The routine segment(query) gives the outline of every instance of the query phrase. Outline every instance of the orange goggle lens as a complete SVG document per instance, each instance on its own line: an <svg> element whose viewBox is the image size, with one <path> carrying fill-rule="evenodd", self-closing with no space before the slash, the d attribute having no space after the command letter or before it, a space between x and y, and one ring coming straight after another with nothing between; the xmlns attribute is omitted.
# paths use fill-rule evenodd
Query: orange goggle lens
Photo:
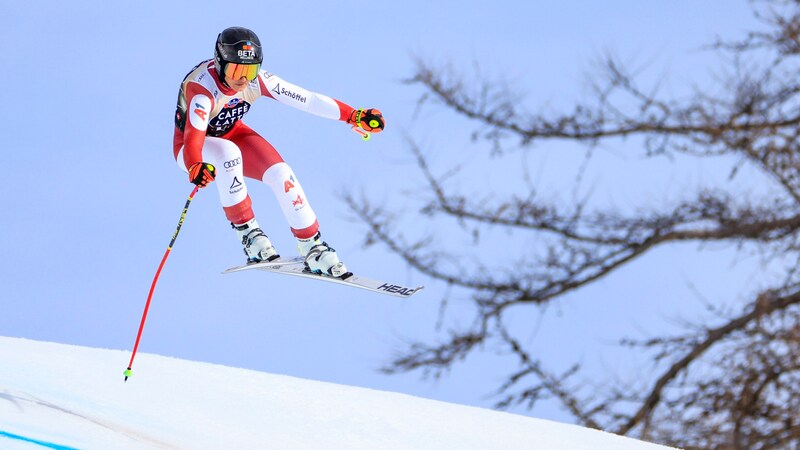
<svg viewBox="0 0 800 450"><path fill-rule="evenodd" d="M225 76L238 81L240 78L245 77L250 81L254 80L257 76L260 68L260 64L245 64L227 63L225 66Z"/></svg>

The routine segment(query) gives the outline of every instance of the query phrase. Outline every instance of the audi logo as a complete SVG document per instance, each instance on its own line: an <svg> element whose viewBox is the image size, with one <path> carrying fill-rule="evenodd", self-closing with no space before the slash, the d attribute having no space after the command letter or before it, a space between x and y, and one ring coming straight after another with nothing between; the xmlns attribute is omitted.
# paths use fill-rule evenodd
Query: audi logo
<svg viewBox="0 0 800 450"><path fill-rule="evenodd" d="M237 157L237 158L227 161L224 162L224 168L228 169L236 166L240 164L241 162L241 157Z"/></svg>

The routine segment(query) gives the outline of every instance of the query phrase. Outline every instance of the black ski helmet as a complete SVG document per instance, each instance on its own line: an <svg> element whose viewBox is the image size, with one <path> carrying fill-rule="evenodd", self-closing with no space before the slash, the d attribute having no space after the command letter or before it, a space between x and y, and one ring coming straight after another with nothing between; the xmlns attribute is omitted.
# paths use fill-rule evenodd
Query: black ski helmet
<svg viewBox="0 0 800 450"><path fill-rule="evenodd" d="M218 36L215 47L215 67L220 80L224 82L225 76L224 74L227 63L246 64L261 64L263 59L262 49L259 38L254 32L246 28L240 27L230 27L222 31Z"/></svg>

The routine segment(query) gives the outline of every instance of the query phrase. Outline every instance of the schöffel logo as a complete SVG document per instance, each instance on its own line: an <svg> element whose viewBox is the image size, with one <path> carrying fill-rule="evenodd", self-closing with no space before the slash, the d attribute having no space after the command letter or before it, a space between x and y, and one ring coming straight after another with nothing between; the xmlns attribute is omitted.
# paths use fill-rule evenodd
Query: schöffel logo
<svg viewBox="0 0 800 450"><path fill-rule="evenodd" d="M229 194L234 194L240 192L243 188L244 190L244 185L240 180L239 182L238 177L234 177L234 179L230 187L229 188Z"/></svg>
<svg viewBox="0 0 800 450"><path fill-rule="evenodd" d="M293 92L281 87L279 82L272 91L273 92L279 95L283 95L288 97L294 100L296 100L302 103L306 103L307 98L299 94Z"/></svg>
<svg viewBox="0 0 800 450"><path fill-rule="evenodd" d="M386 291L392 293L398 293L402 295L409 296L413 294L417 289L404 287L402 286L385 283L380 286L377 289Z"/></svg>

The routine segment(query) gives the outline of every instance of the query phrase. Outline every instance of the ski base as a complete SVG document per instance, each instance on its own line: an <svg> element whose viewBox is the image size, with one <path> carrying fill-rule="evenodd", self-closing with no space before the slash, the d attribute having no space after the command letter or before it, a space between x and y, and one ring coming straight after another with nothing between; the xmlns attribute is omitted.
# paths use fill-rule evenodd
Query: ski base
<svg viewBox="0 0 800 450"><path fill-rule="evenodd" d="M233 267L226 270L222 273L230 273L247 270L254 269L263 269L263 268L280 266L290 264L304 264L304 258L300 256L291 258L284 258L282 257L275 260L266 262L252 263L240 266Z"/></svg>
<svg viewBox="0 0 800 450"><path fill-rule="evenodd" d="M271 263L261 263L229 269L222 273L229 273L249 269L257 269L270 272L307 278L349 286L396 297L407 298L424 289L425 286L409 287L372 279L356 275L352 275L344 279L337 278L310 272L306 270L303 264L281 262L278 260Z"/></svg>

